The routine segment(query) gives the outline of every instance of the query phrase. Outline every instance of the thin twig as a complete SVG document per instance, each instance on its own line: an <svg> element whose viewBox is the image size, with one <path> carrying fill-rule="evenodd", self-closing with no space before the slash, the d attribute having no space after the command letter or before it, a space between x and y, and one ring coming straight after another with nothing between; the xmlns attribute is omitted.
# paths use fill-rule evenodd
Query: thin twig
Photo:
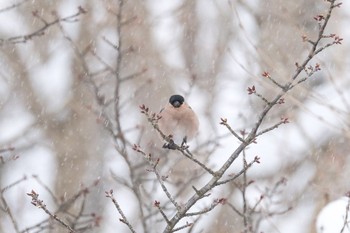
<svg viewBox="0 0 350 233"><path fill-rule="evenodd" d="M78 12L69 16L61 18L57 18L57 19L50 22L45 22L43 26L35 31L26 35L24 35L12 37L5 39L0 39L0 45L2 45L6 43L10 43L15 44L20 43L24 43L31 39L35 37L43 36L44 35L46 30L50 27L61 22L67 22L70 20L75 19L82 14L85 14L86 12L82 7L78 7Z"/></svg>
<svg viewBox="0 0 350 233"><path fill-rule="evenodd" d="M8 185L1 189L1 193L3 193L17 185L22 182L26 180L27 180L27 176L23 176L22 178Z"/></svg>
<svg viewBox="0 0 350 233"><path fill-rule="evenodd" d="M179 231L188 227L191 227L193 223L189 223L187 222L186 224L177 228L175 228L171 231L174 232Z"/></svg>
<svg viewBox="0 0 350 233"><path fill-rule="evenodd" d="M260 94L256 92L254 92L254 96L255 95L265 102L268 106L269 105L271 104L265 97Z"/></svg>
<svg viewBox="0 0 350 233"><path fill-rule="evenodd" d="M115 198L114 198L113 194L113 190L108 191L104 192L106 193L106 197L110 198L118 211L122 218L118 220L120 220L123 223L129 228L131 232L136 233L132 226L126 217L121 208L119 204Z"/></svg>
<svg viewBox="0 0 350 233"><path fill-rule="evenodd" d="M286 118L283 118L281 121L274 125L270 127L260 131L256 134L256 137L260 136L279 127L280 125L284 124L289 123L288 120L289 119L285 120Z"/></svg>
<svg viewBox="0 0 350 233"><path fill-rule="evenodd" d="M236 213L241 217L243 218L244 217L243 213L240 212L234 205L229 202L225 203Z"/></svg>
<svg viewBox="0 0 350 233"><path fill-rule="evenodd" d="M0 9L0 13L2 13L6 11L9 11L10 10L18 7L24 3L30 0L23 0L17 3L15 3L7 7Z"/></svg>
<svg viewBox="0 0 350 233"><path fill-rule="evenodd" d="M118 43L116 51L117 52L117 56L115 72L115 80L116 80L114 92L114 102L115 100L114 114L116 125L117 131L117 135L119 135L119 139L121 140L123 146L123 150L125 150L125 144L126 146L124 135L123 137L122 125L120 121L120 100L121 76L121 66L123 58L123 54L121 53L121 49L123 44L121 31L122 25L122 17L124 2L124 0L119 0L118 12L117 15L117 29L116 27L118 38Z"/></svg>
<svg viewBox="0 0 350 233"><path fill-rule="evenodd" d="M57 204L59 203L58 199L47 185L45 185L37 175L32 175L33 178L48 192L54 201L56 205Z"/></svg>
<svg viewBox="0 0 350 233"><path fill-rule="evenodd" d="M159 183L160 184L163 191L166 195L167 197L175 207L178 210L182 209L181 208L181 206L176 202L174 198L170 193L164 183L163 179L159 173L157 169L157 166L159 162L159 158L155 161L153 161L151 156L150 154L146 154L141 148L140 146L134 144L133 149L134 150L143 155L146 160L148 161L152 168L151 172L155 173L156 176Z"/></svg>
<svg viewBox="0 0 350 233"><path fill-rule="evenodd" d="M217 186L230 182L231 182L235 180L243 174L255 163L260 163L259 160L260 158L256 156L254 159L254 160L249 163L240 171L232 177L223 181L219 181L216 183L216 187Z"/></svg>
<svg viewBox="0 0 350 233"><path fill-rule="evenodd" d="M284 86L279 83L273 78L271 76L268 72L263 72L262 76L268 78L270 81L283 90L284 88Z"/></svg>
<svg viewBox="0 0 350 233"><path fill-rule="evenodd" d="M163 217L167 224L171 223L170 222L168 218L161 207L159 202L157 201L155 201L155 206L156 206Z"/></svg>
<svg viewBox="0 0 350 233"><path fill-rule="evenodd" d="M209 212L215 208L218 204L221 204L218 202L213 202L209 207L204 209L201 211L186 213L185 216L186 217L201 215Z"/></svg>
<svg viewBox="0 0 350 233"><path fill-rule="evenodd" d="M349 225L348 218L348 217L350 209L350 197L347 197L348 203L347 203L345 211L346 211L345 214L344 222L341 230L340 233L343 233L346 227L348 228L348 223Z"/></svg>
<svg viewBox="0 0 350 233"><path fill-rule="evenodd" d="M16 220L15 219L14 215L13 215L11 210L7 203L3 194L3 192L1 192L0 197L1 201L3 205L4 211L9 217L11 221L13 226L14 226L16 232L19 233L19 228Z"/></svg>
<svg viewBox="0 0 350 233"><path fill-rule="evenodd" d="M237 134L228 123L226 118L221 118L221 120L220 124L225 126L230 132L233 136L234 136L240 141L243 143L246 143L244 139Z"/></svg>
<svg viewBox="0 0 350 233"><path fill-rule="evenodd" d="M29 193L26 194L32 198L32 199L31 203L35 206L41 209L52 218L62 225L64 227L70 231L68 232L75 232L71 227L62 220L55 214L52 213L46 206L43 201L43 200L38 199L39 194L33 190Z"/></svg>
<svg viewBox="0 0 350 233"><path fill-rule="evenodd" d="M166 195L167 197L176 208L177 210L181 209L181 206L176 202L174 198L170 193L166 187L157 169L156 170L156 165L158 164L155 164L154 168L153 166L153 171L156 175L158 181L161 186L163 191Z"/></svg>

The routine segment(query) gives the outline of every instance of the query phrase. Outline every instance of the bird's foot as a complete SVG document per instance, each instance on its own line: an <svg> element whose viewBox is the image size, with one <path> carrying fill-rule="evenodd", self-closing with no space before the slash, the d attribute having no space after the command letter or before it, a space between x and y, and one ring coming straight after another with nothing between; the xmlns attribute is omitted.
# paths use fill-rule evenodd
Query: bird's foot
<svg viewBox="0 0 350 233"><path fill-rule="evenodd" d="M184 149L188 149L189 147L187 144L187 137L184 137L182 143L181 144L181 148Z"/></svg>
<svg viewBox="0 0 350 233"><path fill-rule="evenodd" d="M185 150L189 148L189 146L187 144L187 137L184 137L182 142L180 146L175 143L172 139L168 140L170 141L166 143L163 145L163 148L168 149L174 150L179 149Z"/></svg>
<svg viewBox="0 0 350 233"><path fill-rule="evenodd" d="M164 144L163 147L164 148L174 150L176 150L178 147L172 139L171 138L169 142Z"/></svg>

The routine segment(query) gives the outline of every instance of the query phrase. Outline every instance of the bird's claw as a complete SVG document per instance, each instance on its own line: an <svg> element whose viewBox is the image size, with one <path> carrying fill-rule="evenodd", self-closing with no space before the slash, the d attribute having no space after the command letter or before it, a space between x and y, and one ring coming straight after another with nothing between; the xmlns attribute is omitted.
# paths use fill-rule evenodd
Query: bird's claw
<svg viewBox="0 0 350 233"><path fill-rule="evenodd" d="M168 149L174 150L179 149L185 150L189 148L189 146L187 144L187 137L184 137L182 142L180 146L179 146L176 144L175 143L172 139L168 140L170 141L166 143L161 147Z"/></svg>
<svg viewBox="0 0 350 233"><path fill-rule="evenodd" d="M187 144L187 139L186 135L183 139L182 143L181 144L181 149L185 150L189 148L189 146Z"/></svg>
<svg viewBox="0 0 350 233"><path fill-rule="evenodd" d="M164 148L174 150L176 150L178 147L174 142L171 138L169 142L164 144L163 147Z"/></svg>

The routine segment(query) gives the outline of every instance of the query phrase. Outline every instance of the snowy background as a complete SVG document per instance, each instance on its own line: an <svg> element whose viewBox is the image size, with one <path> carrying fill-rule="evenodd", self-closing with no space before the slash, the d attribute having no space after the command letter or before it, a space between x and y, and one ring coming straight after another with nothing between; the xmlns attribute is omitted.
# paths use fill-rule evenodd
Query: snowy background
<svg viewBox="0 0 350 233"><path fill-rule="evenodd" d="M267 98L273 97L279 89L260 75L266 70L282 84L289 79L295 70L295 63L303 60L310 46L301 39L304 34L312 39L317 35L317 23L312 17L326 13L327 4L324 0L301 1L266 0L230 1L199 0L195 1L144 1L130 0L125 2L122 13L122 25L118 36L118 1L68 0L27 0L23 1L0 0L0 146L2 161L0 165L0 187L2 194L0 205L0 233L23 232L27 228L47 218L45 213L32 205L26 193L35 190L46 203L49 209L56 210L55 201L46 187L57 197L68 198L84 186L88 186L98 179L99 184L91 189L85 206L102 217L100 226L91 232L128 232L114 206L105 196L105 191L113 188L124 212L132 221L138 233L142 231L136 197L131 190L121 185L120 178L129 182L130 171L124 157L115 148L119 141L108 132L103 114L115 117L114 87L119 86L119 118L123 135L129 143L126 150L131 161L136 164L143 162L143 158L131 149L133 143L139 144L161 157L163 152L156 151L162 144L139 110L139 105L144 104L157 113L173 93L182 94L200 118L200 134L190 144L192 149L204 144L208 148L197 153L198 159L207 158L206 164L214 170L219 168L240 143L219 123L221 117L227 118L232 128L238 131L251 129L263 107L263 101L247 94L246 87L254 85ZM341 227L333 225L345 216L347 203L344 194L350 190L350 91L350 53L349 40L350 1L344 1L342 7L335 10L326 32L336 34L345 39L342 44L331 47L317 57L311 64L319 63L322 70L287 95L284 104L275 108L265 121L264 128L277 123L281 116L288 117L290 123L258 138L258 143L250 146L246 152L248 161L257 155L262 159L249 170L248 178L255 181L247 190L248 205L253 206L263 193L273 188L282 178L286 179L273 196L261 204L259 232L303 233L312 232L340 232ZM241 219L224 204L203 217L191 232L236 232L242 225ZM5 39L32 33L44 25L42 18L48 22L77 13L79 5L88 12L71 20L50 26L42 35L14 45ZM224 197L239 208L242 204L238 187L232 184L213 190L212 197ZM129 77L118 84L115 80L118 53L115 47L121 39L121 52L120 77ZM242 160L238 158L228 172L238 172L242 167ZM150 200L162 200L164 195L158 186ZM164 167L171 166L181 156L170 154ZM5 206L10 208L17 226L12 223ZM202 185L210 179L208 175L195 181ZM316 220L323 207L335 200L335 204L322 211L322 216ZM161 232L164 226L157 223L152 232ZM9 189L3 189L24 177L27 178ZM270 212L278 213L290 208L288 212L268 216ZM209 140L215 141L219 146L209 146ZM104 103L102 107L97 99L102 96ZM205 201L195 208L205 207ZM191 174L190 165L186 174ZM96 96L96 85L100 92Z"/></svg>

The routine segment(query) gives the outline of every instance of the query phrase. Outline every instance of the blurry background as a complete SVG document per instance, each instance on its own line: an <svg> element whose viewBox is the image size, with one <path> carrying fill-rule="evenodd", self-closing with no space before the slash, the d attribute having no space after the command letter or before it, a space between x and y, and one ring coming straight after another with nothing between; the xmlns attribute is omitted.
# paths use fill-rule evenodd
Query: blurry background
<svg viewBox="0 0 350 233"><path fill-rule="evenodd" d="M280 83L289 80L295 69L295 62L301 62L308 52L309 44L302 42L303 34L312 39L318 34L318 26L313 17L318 14L325 14L327 3L321 0L304 1L258 0L198 1L140 1L130 0L123 2L109 0L93 1L1 0L0 5L0 125L0 187L3 191L0 206L0 232L20 232L47 218L44 212L30 204L30 198L25 194L34 189L52 211L56 210L59 200L69 199L83 187L93 185L86 197L85 207L87 212L93 212L102 217L98 227L90 232L128 232L114 206L105 196L105 191L113 189L121 207L139 232L161 232L165 225L155 219L153 229L146 230L142 224L139 200L144 200L143 212L152 211L152 201L162 199L160 187L147 187L147 179L154 179L154 175L145 172L144 158L130 148L136 143L164 160L171 160L163 164L170 167L180 155L161 156L166 152L160 150L162 143L140 112L139 105L144 104L157 113L174 93L182 94L200 117L200 134L190 145L199 152L195 155L213 169L220 167L239 143L219 123L221 117L227 118L231 127L238 131L251 128L264 104L260 99L247 95L246 87L254 85L268 99L280 90L261 75L266 70ZM246 152L248 160L258 155L262 161L249 170L248 178L255 181L247 190L248 204L254 205L261 195L274 187L283 177L287 180L260 208L255 220L259 225L259 232L315 232L315 220L319 210L328 202L338 198L350 190L349 177L350 168L349 145L350 81L349 32L350 3L345 1L340 9L336 9L326 32L339 34L344 40L342 45L333 46L320 55L312 64L319 63L322 70L309 80L288 94L284 104L276 107L265 122L266 127L276 124L281 116L288 117L291 122L259 138ZM191 232L242 232L242 221L233 210L223 204L201 218ZM239 208L242 204L237 185L229 184L214 191L213 197L224 197ZM15 43L7 39L32 33L57 19L73 15L80 11L79 15L49 26L42 35L26 38L24 43ZM230 169L231 173L240 170L243 162L239 158ZM2 189L24 177L28 178L7 190ZM206 175L196 181L202 184L210 179ZM184 188L175 182L172 191ZM134 188L145 186L145 195ZM67 232L57 226L52 232ZM9 208L14 218L10 218L5 206ZM131 182L134 186L127 188L125 184Z"/></svg>

